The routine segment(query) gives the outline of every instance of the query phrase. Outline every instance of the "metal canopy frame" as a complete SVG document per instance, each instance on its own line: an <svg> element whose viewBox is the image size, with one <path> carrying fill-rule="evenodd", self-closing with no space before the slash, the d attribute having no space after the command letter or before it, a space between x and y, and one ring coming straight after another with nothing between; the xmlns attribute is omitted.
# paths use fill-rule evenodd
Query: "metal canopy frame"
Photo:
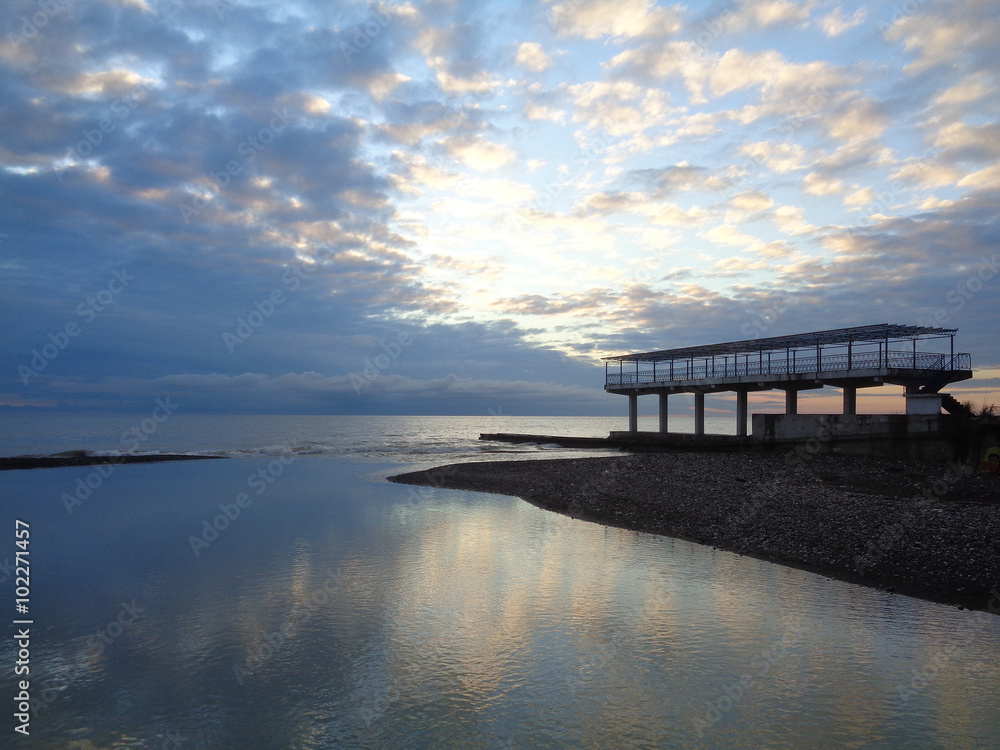
<svg viewBox="0 0 1000 750"><path fill-rule="evenodd" d="M821 347L832 345L849 345L865 343L882 343L886 345L894 341L913 341L915 346L917 339L953 338L958 330L923 326L913 326L893 324L874 324L862 326L807 333L673 349L613 356L601 358L606 362L652 362L709 358L720 356L746 354L765 354L769 352Z"/></svg>

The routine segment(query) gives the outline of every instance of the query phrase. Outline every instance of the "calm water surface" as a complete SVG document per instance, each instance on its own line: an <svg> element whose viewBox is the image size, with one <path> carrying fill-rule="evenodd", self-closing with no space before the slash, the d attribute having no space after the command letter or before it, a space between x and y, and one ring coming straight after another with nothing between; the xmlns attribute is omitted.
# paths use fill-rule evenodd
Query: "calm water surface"
<svg viewBox="0 0 1000 750"><path fill-rule="evenodd" d="M3 556L13 556L13 518L31 522L33 715L30 739L13 742L10 711L3 720L3 747L159 748L178 736L186 748L462 748L777 747L979 748L1000 746L1000 619L856 587L689 543L580 522L502 496L391 485L380 478L403 466L314 455L117 466L98 483L94 467L1 473ZM14 695L12 642L0 645L3 696ZM97 487L68 513L63 495L78 494L88 479ZM13 601L12 577L0 582L0 602Z"/></svg>
<svg viewBox="0 0 1000 750"><path fill-rule="evenodd" d="M140 427L139 452L171 452L218 453L245 457L292 452L301 455L332 455L366 461L397 462L437 462L459 460L494 460L530 458L545 451L545 458L568 452L555 446L519 445L478 441L481 433L513 432L526 434L606 437L610 431L627 429L627 417L522 417L499 414L484 417L402 416L275 416L187 414L180 410L162 423L153 424L148 413L126 414L0 414L0 456L52 453L85 448L105 453L120 453L136 445L137 437L130 431ZM722 434L736 434L733 419L706 416L706 430ZM693 432L693 417L671 417L671 430ZM640 417L639 429L656 431L657 417ZM151 433L141 431L145 419L147 427L156 427ZM597 455L590 448L585 455Z"/></svg>

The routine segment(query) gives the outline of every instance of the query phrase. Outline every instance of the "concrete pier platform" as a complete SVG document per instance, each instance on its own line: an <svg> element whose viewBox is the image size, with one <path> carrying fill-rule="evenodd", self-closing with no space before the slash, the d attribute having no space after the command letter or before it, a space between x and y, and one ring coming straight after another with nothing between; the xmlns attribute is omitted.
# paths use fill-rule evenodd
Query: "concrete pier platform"
<svg viewBox="0 0 1000 750"><path fill-rule="evenodd" d="M608 438L562 436L510 433L483 433L479 435L479 440L520 444L529 443L543 445L547 444L568 447L607 448L615 446L608 444Z"/></svg>
<svg viewBox="0 0 1000 750"><path fill-rule="evenodd" d="M481 434L479 439L502 442L547 444L578 448L620 449L630 451L806 451L810 453L831 453L913 459L927 461L968 460L977 466L986 447L1000 444L1000 426L979 425L968 417L953 415L788 415L752 415L753 433L748 436L706 434L612 431L607 438L500 433Z"/></svg>
<svg viewBox="0 0 1000 750"><path fill-rule="evenodd" d="M681 450L703 451L720 450L731 450L752 448L756 445L751 438L727 435L647 432L612 431L607 438L540 435L509 433L498 433L480 434L480 440L514 443L528 443L558 445L564 447L619 449L634 451Z"/></svg>

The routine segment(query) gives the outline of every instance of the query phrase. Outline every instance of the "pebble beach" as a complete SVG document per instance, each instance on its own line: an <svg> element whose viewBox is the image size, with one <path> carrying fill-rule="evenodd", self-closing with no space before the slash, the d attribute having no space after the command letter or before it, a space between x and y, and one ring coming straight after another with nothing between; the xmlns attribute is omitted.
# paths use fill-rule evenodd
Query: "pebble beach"
<svg viewBox="0 0 1000 750"><path fill-rule="evenodd" d="M793 456L773 453L737 452L729 453L646 453L614 457L454 464L388 478L395 482L514 495L543 508L587 521L684 539L887 591L1000 614L1000 476L974 473L962 464L926 464L903 460L835 455Z"/></svg>

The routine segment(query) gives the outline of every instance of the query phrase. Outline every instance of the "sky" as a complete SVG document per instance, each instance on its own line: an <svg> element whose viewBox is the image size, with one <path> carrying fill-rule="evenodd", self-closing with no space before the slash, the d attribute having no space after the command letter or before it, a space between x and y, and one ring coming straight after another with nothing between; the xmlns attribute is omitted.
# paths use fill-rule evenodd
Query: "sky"
<svg viewBox="0 0 1000 750"><path fill-rule="evenodd" d="M0 409L149 412L164 397L188 413L625 414L626 399L605 393L603 356L878 323L957 327L956 350L971 353L976 378L948 389L963 401L1000 402L1000 95L1000 5L991 0L875 2L756 0L660 5L644 0L362 3L219 0L8 0L0 14L0 299L3 321ZM901 411L900 387L861 391L858 411ZM837 411L839 390L803 394L799 411ZM781 411L783 394L751 394L751 411ZM723 414L734 406L733 395L710 397L709 409ZM671 412L690 413L689 397L674 397ZM656 399L640 399L642 410L656 413Z"/></svg>

